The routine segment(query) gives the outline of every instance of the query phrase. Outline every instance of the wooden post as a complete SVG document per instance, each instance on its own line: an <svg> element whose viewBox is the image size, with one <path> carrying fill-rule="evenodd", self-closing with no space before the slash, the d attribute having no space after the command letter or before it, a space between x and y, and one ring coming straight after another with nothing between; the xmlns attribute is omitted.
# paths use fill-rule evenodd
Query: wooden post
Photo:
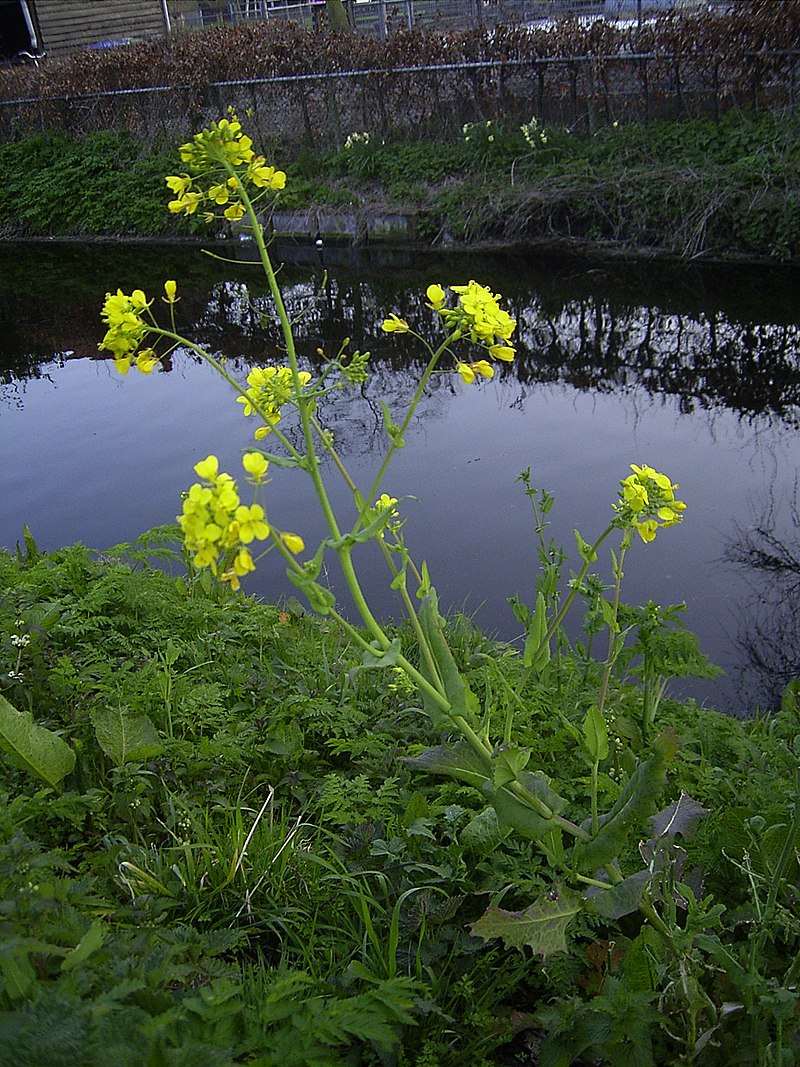
<svg viewBox="0 0 800 1067"><path fill-rule="evenodd" d="M379 39L384 42L387 38L386 0L378 0L378 21Z"/></svg>

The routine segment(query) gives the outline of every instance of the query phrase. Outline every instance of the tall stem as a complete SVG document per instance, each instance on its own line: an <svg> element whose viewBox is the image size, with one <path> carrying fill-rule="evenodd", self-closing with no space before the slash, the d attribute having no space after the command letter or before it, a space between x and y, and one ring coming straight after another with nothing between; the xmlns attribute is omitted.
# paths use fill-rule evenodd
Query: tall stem
<svg viewBox="0 0 800 1067"><path fill-rule="evenodd" d="M620 548L620 554L616 569L614 592L612 607L612 621L609 627L609 649L601 681L598 699L598 706L601 714L603 711L612 669L617 656L618 634L617 620L620 600L621 583L623 576L623 566L626 554L631 542L631 532L626 530Z"/></svg>
<svg viewBox="0 0 800 1067"><path fill-rule="evenodd" d="M544 648L558 629L579 592L580 588L592 561L591 557L595 557L598 549L615 528L615 524L611 523L601 534L590 548L577 577L573 582L570 592L561 608L556 615L532 656L532 661L535 662L539 652ZM517 687L517 693L521 693L533 671L533 667L529 667L522 673L520 681Z"/></svg>

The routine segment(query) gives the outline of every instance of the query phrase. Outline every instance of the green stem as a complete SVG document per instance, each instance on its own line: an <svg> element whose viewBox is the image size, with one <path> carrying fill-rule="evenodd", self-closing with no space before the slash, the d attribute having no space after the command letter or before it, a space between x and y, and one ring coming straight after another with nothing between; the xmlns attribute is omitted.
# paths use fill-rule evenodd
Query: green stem
<svg viewBox="0 0 800 1067"><path fill-rule="evenodd" d="M267 412L227 370L222 363L204 349L179 334L156 327L149 327L148 332L170 339L178 345L185 347L194 352L212 367L240 396L245 397L252 408L262 419L265 424L271 426L270 432L274 434L284 448L300 465L304 465L304 457L291 443L285 435L273 425L269 421Z"/></svg>
<svg viewBox="0 0 800 1067"><path fill-rule="evenodd" d="M609 649L601 681L598 699L598 706L602 715L603 712L612 668L617 656L618 646L618 631L617 620L620 600L621 584L623 576L623 566L626 554L631 542L630 537L630 531L626 530L621 543L619 559L616 569L614 592L612 604L612 621L609 625Z"/></svg>
<svg viewBox="0 0 800 1067"><path fill-rule="evenodd" d="M411 421L428 382L442 356L451 344L460 337L460 330L456 330L453 334L447 337L434 352L423 338L411 331L412 336L418 338L432 354L407 410L405 417L395 436L376 476L366 500L371 501L375 499L387 470L396 451L400 447L397 442L402 439Z"/></svg>
<svg viewBox="0 0 800 1067"><path fill-rule="evenodd" d="M358 490L356 484L352 479L336 449L330 440L329 436L313 414L310 414L310 422L317 434L322 445L330 456L342 476L343 479L354 496L358 496Z"/></svg>
<svg viewBox="0 0 800 1067"><path fill-rule="evenodd" d="M533 652L532 659L535 662L539 652L544 648L558 629L579 592L584 578L590 567L592 559L585 559L577 577L573 582L570 592L561 608L548 628L537 649ZM596 556L597 550L615 528L615 524L611 523L601 534L590 548L587 554L591 557ZM521 693L533 671L533 666L523 671L516 692Z"/></svg>

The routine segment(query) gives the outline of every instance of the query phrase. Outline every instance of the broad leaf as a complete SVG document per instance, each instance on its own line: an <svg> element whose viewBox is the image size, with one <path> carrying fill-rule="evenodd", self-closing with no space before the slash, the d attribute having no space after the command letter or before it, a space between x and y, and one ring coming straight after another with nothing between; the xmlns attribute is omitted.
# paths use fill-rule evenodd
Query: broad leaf
<svg viewBox="0 0 800 1067"><path fill-rule="evenodd" d="M77 945L67 953L61 964L61 971L66 972L72 970L84 963L90 956L102 946L105 940L105 926L100 922L95 922L90 926Z"/></svg>
<svg viewBox="0 0 800 1067"><path fill-rule="evenodd" d="M598 762L607 758L609 751L607 726L603 715L597 705L592 705L587 712L582 725L584 743L592 761Z"/></svg>
<svg viewBox="0 0 800 1067"><path fill-rule="evenodd" d="M546 602L543 592L538 591L536 609L534 615L527 620L527 634L523 652L523 666L539 673L547 666L551 657L550 642L543 643L547 632L548 626L546 615Z"/></svg>
<svg viewBox="0 0 800 1067"><path fill-rule="evenodd" d="M472 934L486 940L502 938L506 947L522 949L526 945L544 958L567 949L566 930L573 919L581 910L581 898L577 893L565 888L556 888L540 896L535 903L522 911L513 912L491 905L480 919L469 927Z"/></svg>
<svg viewBox="0 0 800 1067"><path fill-rule="evenodd" d="M72 749L61 737L44 727L35 724L31 712L19 712L4 697L0 696L0 747L10 754L16 763L51 786L55 786L74 768L76 757Z"/></svg>
<svg viewBox="0 0 800 1067"><path fill-rule="evenodd" d="M619 856L626 846L629 834L638 828L652 812L657 799L665 786L667 761L674 757L677 744L674 732L666 730L654 741L650 757L638 766L622 791L611 811L600 817L598 833L589 841L575 845L574 854L579 870L590 871L603 867ZM587 820L582 827L587 830L591 830L591 821Z"/></svg>
<svg viewBox="0 0 800 1067"><path fill-rule="evenodd" d="M486 855L492 852L503 839L505 835L500 828L496 811L494 807L488 807L475 815L459 833L458 838L461 846L479 854Z"/></svg>
<svg viewBox="0 0 800 1067"><path fill-rule="evenodd" d="M531 750L514 746L501 746L496 752L493 759L494 769L494 784L497 789L517 779L528 763L531 756Z"/></svg>
<svg viewBox="0 0 800 1067"><path fill-rule="evenodd" d="M614 921L637 910L641 901L642 895L650 880L650 871L641 870L608 889L602 889L598 887L590 887L584 895L590 910L609 920Z"/></svg>
<svg viewBox="0 0 800 1067"><path fill-rule="evenodd" d="M492 772L491 762L488 756L484 759L465 741L459 741L451 745L444 745L425 750L416 757L401 757L401 761L416 769L431 773L444 774L465 782L479 789L483 789L486 784L491 782Z"/></svg>
<svg viewBox="0 0 800 1067"><path fill-rule="evenodd" d="M550 832L558 829L558 822L540 813L506 788L494 789L493 800L501 829L511 829L526 837L539 841ZM558 814L566 805L566 801L551 788L546 778L541 773L523 772L518 777L519 785L534 798L548 807L553 814Z"/></svg>
<svg viewBox="0 0 800 1067"><path fill-rule="evenodd" d="M652 817L653 835L655 839L666 836L674 836L679 833L685 838L691 837L695 830L696 824L708 815L709 811L692 798L683 790L679 798L663 810Z"/></svg>
<svg viewBox="0 0 800 1067"><path fill-rule="evenodd" d="M461 716L474 727L478 725L476 715L479 709L477 699L464 681L445 638L443 628L443 621L438 611L436 591L432 588L423 600L418 615L419 621L450 707L449 713L445 713L437 703L422 691L423 709L437 727L451 726L452 717ZM424 655L422 655L420 669L424 677L434 685L438 680L432 677Z"/></svg>
<svg viewBox="0 0 800 1067"><path fill-rule="evenodd" d="M374 641L371 646L375 650L372 652L365 651L362 660L361 667L365 669L383 668L396 666L398 658L401 654L401 647L399 638L395 638L387 649L381 649Z"/></svg>
<svg viewBox="0 0 800 1067"><path fill-rule="evenodd" d="M145 715L129 715L121 707L96 709L91 716L98 744L118 768L133 760L144 760L156 757L163 749L152 721Z"/></svg>

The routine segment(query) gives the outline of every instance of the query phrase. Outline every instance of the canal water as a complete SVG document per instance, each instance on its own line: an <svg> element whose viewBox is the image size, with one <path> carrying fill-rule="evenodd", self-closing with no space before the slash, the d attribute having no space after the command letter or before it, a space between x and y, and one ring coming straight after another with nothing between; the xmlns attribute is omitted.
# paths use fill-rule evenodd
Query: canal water
<svg viewBox="0 0 800 1067"><path fill-rule="evenodd" d="M619 483L633 463L648 463L677 481L688 507L683 525L661 532L652 544L636 543L628 557L622 598L633 604L686 602L685 622L726 676L710 682L676 681L671 691L738 715L776 707L785 682L800 673L798 483L800 451L800 276L787 268L699 267L607 262L512 254L321 249L297 245L275 249L305 363L319 364L318 349L335 352L344 338L371 352L372 377L361 389L332 395L320 415L357 480L367 487L386 449L380 400L398 413L418 382L425 355L411 337L381 333L382 318L394 311L425 336L435 337L436 325L423 295L429 283L458 284L474 278L501 294L518 323L518 358L490 381L468 386L451 373L435 377L384 488L403 502L406 538L417 560L426 559L443 607L466 610L482 628L512 642L521 635L507 598L532 599L537 563L531 508L517 477L529 468L533 484L556 494L549 532L575 560L573 529L589 541L606 526ZM41 548L52 549L79 540L100 551L174 519L197 460L214 451L225 470L238 471L241 452L252 446L252 427L224 381L186 352L175 352L168 369L147 377L133 373L123 380L97 350L104 292L139 287L156 296L167 277L178 280L180 330L226 358L233 374L243 381L252 366L281 359L280 338L258 268L211 258L193 247L3 246L0 278L0 544L13 549L27 523ZM268 489L269 515L280 528L301 533L313 547L324 531L301 472L276 470ZM361 570L378 614L398 615L380 561L367 551ZM248 580L247 591L270 599L292 594L281 568L270 556ZM325 470L337 506L349 516L349 498L334 469ZM252 258L250 245L215 250L232 259ZM334 562L325 578L341 594ZM576 613L570 632L579 637L581 618Z"/></svg>

